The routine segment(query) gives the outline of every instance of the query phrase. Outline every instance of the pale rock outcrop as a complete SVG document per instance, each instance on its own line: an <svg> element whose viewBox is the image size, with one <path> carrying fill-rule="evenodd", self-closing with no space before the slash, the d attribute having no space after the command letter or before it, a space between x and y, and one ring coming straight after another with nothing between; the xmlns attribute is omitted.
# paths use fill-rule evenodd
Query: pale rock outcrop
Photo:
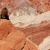
<svg viewBox="0 0 50 50"><path fill-rule="evenodd" d="M35 43L35 44L40 45L42 43L43 39L44 39L49 36L50 36L50 21L43 21L39 24L32 24L27 27L23 28L19 28L17 29L25 33L26 37Z"/></svg>

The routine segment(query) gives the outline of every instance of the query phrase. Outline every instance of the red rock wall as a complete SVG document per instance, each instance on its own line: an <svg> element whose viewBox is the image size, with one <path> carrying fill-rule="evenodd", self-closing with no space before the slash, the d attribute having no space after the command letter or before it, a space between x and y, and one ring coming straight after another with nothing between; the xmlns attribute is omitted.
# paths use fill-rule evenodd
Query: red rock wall
<svg viewBox="0 0 50 50"><path fill-rule="evenodd" d="M16 29L16 27L14 27L14 26L10 21L6 20L2 19L4 20L0 19L0 50L38 50L38 47L34 44L31 42L29 41L31 40L28 41L25 36L25 34L21 31ZM31 47L31 48L30 49L30 47Z"/></svg>
<svg viewBox="0 0 50 50"><path fill-rule="evenodd" d="M50 0L23 0L23 3L22 0L0 0L0 3L3 2L3 4L0 4L0 8L6 7L11 8L11 12L10 13L16 9L16 8L21 6L25 4L27 4L31 6L32 6L36 5L37 9L38 14L39 13L41 13L45 12L50 11Z"/></svg>
<svg viewBox="0 0 50 50"><path fill-rule="evenodd" d="M39 45L43 40L45 38L49 36L50 36L50 21L46 22L48 21L45 21L37 25L31 25L27 27L23 28L18 28L18 30L20 30L25 33L26 37L32 41L36 44Z"/></svg>

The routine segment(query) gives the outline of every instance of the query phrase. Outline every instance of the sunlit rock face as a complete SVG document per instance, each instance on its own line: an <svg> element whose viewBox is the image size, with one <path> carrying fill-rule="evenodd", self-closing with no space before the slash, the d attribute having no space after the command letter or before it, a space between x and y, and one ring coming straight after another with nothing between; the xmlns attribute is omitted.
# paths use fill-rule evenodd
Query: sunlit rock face
<svg viewBox="0 0 50 50"><path fill-rule="evenodd" d="M43 13L39 15L36 15L35 11L37 10L35 8L34 10L30 7L25 7L23 8L24 7L20 8L15 11L13 11L15 12L11 14L10 17L11 20L10 21L17 27L21 27L22 28L27 26L31 24L37 24L42 23L40 22L47 20L45 21L49 21L50 19L50 11ZM24 25L19 25L22 23ZM27 8L28 8L28 9L27 10Z"/></svg>
<svg viewBox="0 0 50 50"><path fill-rule="evenodd" d="M5 31L1 32L2 33L1 35L2 35L1 37L1 39L6 37L7 39L6 39L7 41L3 43L6 43L6 45L9 47L7 43L7 41L12 41L10 43L8 42L9 44L12 44L11 46L11 48L9 48L11 50L13 46L14 47L14 43L16 44L14 41L15 41L14 39L16 39L17 41L16 36L17 34L14 35L14 33L12 33L12 32L19 33L18 35L19 36L19 34L21 35L20 33L21 33L20 31L24 32L22 33L23 36L17 38L19 38L19 43L20 43L20 45L18 44L18 45L23 47L23 45L25 45L25 40L20 40L20 39L25 38L25 36L23 35L23 33L26 35L26 38L30 39L30 40L36 44L39 45L40 48L40 50L43 44L45 47L46 43L48 44L50 44L50 42L47 41L50 41L50 37L49 40L46 40L47 42L45 43L45 40L44 39L47 38L48 36L50 36L50 21L49 21L50 20L50 0L11 0L9 1L9 0L0 0L0 11L3 7L7 7L9 9L9 14L12 14L9 16L10 20L16 26L16 28L13 27L11 31L12 31L11 34L9 34L9 36L7 37L7 34L6 35L3 35L3 33ZM28 50L28 48L30 48L31 47L31 50L32 50L31 44L29 44L30 41L29 42L26 39L27 43L25 47L24 50ZM17 50L18 47L18 50L23 49L19 47L19 49L18 46L16 45L17 47L14 48ZM10 30L11 27L9 28L9 25L8 25L8 28L7 27L5 29L7 28L8 29L8 32ZM18 31L17 32L15 32L16 29L18 29ZM30 47L28 46L28 44L30 45ZM3 42L2 40L1 42ZM29 47L27 48L27 46ZM7 48L6 50L8 50ZM12 37L11 37L12 34ZM0 47L0 48L3 49ZM50 49L50 48L47 48ZM17 27L19 27L17 28ZM21 37L23 37L21 38ZM22 41L20 42L20 41ZM44 43L43 42L44 41ZM49 46L50 47L50 45ZM5 47L7 47L5 46ZM15 29L15 30L14 29ZM20 30L20 31L19 30ZM18 31L19 31L19 32ZM13 39L12 38L13 38ZM12 40L11 39L12 39ZM13 42L12 42L13 41ZM18 41L17 42L18 42ZM14 42L14 43L13 43ZM48 43L47 43L48 42ZM13 43L13 44L12 43ZM5 45L5 44L4 45ZM45 45L44 44L45 44ZM4 47L4 46L3 46ZM46 48L46 47L45 48Z"/></svg>
<svg viewBox="0 0 50 50"><path fill-rule="evenodd" d="M26 37L36 44L38 45L40 50L46 50L50 49L50 21L43 21L39 24L31 24L24 28L19 28L17 29L25 33Z"/></svg>
<svg viewBox="0 0 50 50"><path fill-rule="evenodd" d="M25 33L26 37L31 40L32 42L34 42L35 44L40 45L39 47L40 47L40 50L42 45L41 44L45 38L47 38L48 36L50 36L50 11L46 12L45 13L39 14L38 15L36 14L36 6L35 9L33 9L27 5L27 6L23 6L15 10L17 10L12 13L10 16L10 18L11 20L10 20L16 27L19 27L17 29ZM47 48L45 46L47 46L48 47L46 44L46 43L48 44L50 44L50 42L49 42L50 40L48 41L48 43L46 42L45 45L43 44L45 48ZM50 45L49 46L50 47ZM31 11L30 11L31 10ZM49 39L50 39L50 38ZM49 49L50 49L50 48Z"/></svg>
<svg viewBox="0 0 50 50"><path fill-rule="evenodd" d="M30 6L35 5L37 6L37 12L42 13L46 11L49 11L50 9L50 0L29 0L26 2L28 2Z"/></svg>
<svg viewBox="0 0 50 50"><path fill-rule="evenodd" d="M17 29L16 28L11 22L5 19L4 21L4 19L0 19L0 50L38 50L38 46L34 43L25 37L25 34L21 31Z"/></svg>

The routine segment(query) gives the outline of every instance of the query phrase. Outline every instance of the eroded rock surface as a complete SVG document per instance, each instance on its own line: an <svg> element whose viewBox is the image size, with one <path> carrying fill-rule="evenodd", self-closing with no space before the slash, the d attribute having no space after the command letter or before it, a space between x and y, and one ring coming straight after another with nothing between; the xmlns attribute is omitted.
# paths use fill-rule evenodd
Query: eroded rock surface
<svg viewBox="0 0 50 50"><path fill-rule="evenodd" d="M42 44L43 39L44 39L49 36L50 36L50 21L43 21L39 24L33 24L35 25L32 24L24 28L18 28L18 30L20 30L25 33L26 37L38 45L40 45L41 42Z"/></svg>
<svg viewBox="0 0 50 50"><path fill-rule="evenodd" d="M12 10L9 12L11 13L18 7L20 7L27 4L28 5L31 7L35 7L36 5L36 8L37 12L41 14L41 13L45 12L50 11L50 0L0 0L0 8L6 7L10 9L8 10Z"/></svg>
<svg viewBox="0 0 50 50"><path fill-rule="evenodd" d="M38 50L38 49L37 45L32 42L29 41L31 40L26 39L25 34L21 31L17 29L16 30L16 26L15 28L14 26L10 21L6 20L0 19L0 50ZM30 49L30 47L31 47L31 48Z"/></svg>

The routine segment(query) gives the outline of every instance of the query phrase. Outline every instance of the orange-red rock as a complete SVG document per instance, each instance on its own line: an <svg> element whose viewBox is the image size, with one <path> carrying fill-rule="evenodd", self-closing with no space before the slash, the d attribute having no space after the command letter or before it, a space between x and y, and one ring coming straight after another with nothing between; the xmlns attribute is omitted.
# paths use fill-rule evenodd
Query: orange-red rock
<svg viewBox="0 0 50 50"><path fill-rule="evenodd" d="M25 38L25 37L24 33L18 30L13 31L15 32L12 31L7 37L7 40L12 42L16 42L16 43L20 41L24 38Z"/></svg>
<svg viewBox="0 0 50 50"><path fill-rule="evenodd" d="M32 41L36 44L39 45L43 40L45 38L49 36L50 36L50 21L44 21L39 24L35 25L33 25L33 24L27 27L23 28L18 28L18 30L20 30L25 33L26 37Z"/></svg>
<svg viewBox="0 0 50 50"><path fill-rule="evenodd" d="M24 42L23 40L20 44L19 42L17 46L16 44L16 47L13 49L18 50L16 49L21 50L38 50L38 47L29 40L27 39L26 38ZM19 47L18 48L18 46L19 46Z"/></svg>
<svg viewBox="0 0 50 50"><path fill-rule="evenodd" d="M8 35L11 29L11 22L6 20L1 20L0 18L0 39L6 38Z"/></svg>
<svg viewBox="0 0 50 50"><path fill-rule="evenodd" d="M9 21L8 20L0 19L0 30L2 30L2 31L0 31L1 32L0 35L2 36L0 37L1 39L0 39L0 50L27 50L30 49L30 50L38 50L38 47L33 42L30 42L31 41L26 39L25 34L22 31L20 31L18 29L16 29L16 27ZM1 33L3 34L1 35ZM9 30L7 31L7 30ZM7 33L5 34L5 33ZM5 29L5 30L4 29ZM4 31L3 31L4 30ZM3 36L4 35L4 36ZM2 38L1 37L2 37ZM31 47L31 48L30 48Z"/></svg>
<svg viewBox="0 0 50 50"><path fill-rule="evenodd" d="M0 1L1 5L0 3L0 8L6 7L11 10L10 11L9 13L12 13L16 8L21 6L27 4L31 6L32 6L36 5L37 9L38 14L39 13L41 13L45 12L50 11L50 0L22 0L24 1L20 0L14 0L16 1L12 0L2 0ZM3 5L2 3L3 1Z"/></svg>
<svg viewBox="0 0 50 50"><path fill-rule="evenodd" d="M0 50L13 50L14 45L15 46L13 42L6 41L0 40Z"/></svg>
<svg viewBox="0 0 50 50"><path fill-rule="evenodd" d="M15 47L14 49L17 50L17 49L19 50L23 49L21 48L24 47L25 42L26 44L26 39L22 39L24 40L18 42Z"/></svg>
<svg viewBox="0 0 50 50"><path fill-rule="evenodd" d="M39 48L36 48L37 46L31 42L32 41L27 40L24 46L23 50L37 50ZM36 47L35 48L35 46L36 46Z"/></svg>

